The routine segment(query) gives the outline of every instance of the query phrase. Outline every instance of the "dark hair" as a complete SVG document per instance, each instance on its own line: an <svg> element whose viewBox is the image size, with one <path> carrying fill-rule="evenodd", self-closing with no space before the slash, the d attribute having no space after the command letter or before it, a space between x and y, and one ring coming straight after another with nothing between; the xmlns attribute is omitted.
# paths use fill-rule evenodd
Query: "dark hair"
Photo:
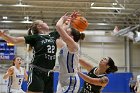
<svg viewBox="0 0 140 93"><path fill-rule="evenodd" d="M16 58L20 57L21 58L20 56L15 56L12 61L13 61L12 64L14 67L15 65L14 60L15 62Z"/></svg>
<svg viewBox="0 0 140 93"><path fill-rule="evenodd" d="M85 36L85 34L83 33L79 33L81 32L77 31L73 28L71 28L71 34L74 38L74 41L77 42L80 40L84 40Z"/></svg>
<svg viewBox="0 0 140 93"><path fill-rule="evenodd" d="M107 57L109 58L107 66L108 64L109 67L106 71L107 74L116 72L117 71L118 71L117 65L116 67L115 64L113 60L111 59L113 58Z"/></svg>

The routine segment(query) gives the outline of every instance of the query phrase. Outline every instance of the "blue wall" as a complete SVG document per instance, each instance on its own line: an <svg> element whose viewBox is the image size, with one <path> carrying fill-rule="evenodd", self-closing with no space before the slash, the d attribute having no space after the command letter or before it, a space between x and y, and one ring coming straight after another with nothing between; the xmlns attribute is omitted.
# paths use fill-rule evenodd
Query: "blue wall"
<svg viewBox="0 0 140 93"><path fill-rule="evenodd" d="M103 92L107 92L106 93L110 92L114 92L129 93L130 92L128 84L129 84L129 80L131 76L132 78L132 73L113 73L115 74L110 74L108 75L109 81L108 85L103 89ZM54 75L55 79L54 77L54 91L56 91L56 88L58 80L58 75L60 75L56 72ZM80 80L80 86L81 88L84 82L81 78Z"/></svg>
<svg viewBox="0 0 140 93"><path fill-rule="evenodd" d="M116 73L114 74L110 74L108 75L109 79L109 84L104 88L103 92L114 92L129 93L130 92L129 85L128 86L129 82L131 76L132 78L132 73Z"/></svg>
<svg viewBox="0 0 140 93"><path fill-rule="evenodd" d="M131 76L132 78L132 73L113 73L115 74L110 74L108 75L109 81L108 85L103 89L103 92L107 92L105 93L112 92L116 92L125 93L129 93L130 92L128 84L129 84L129 80ZM58 76L59 76L58 72L55 72L54 75L54 91L56 91L57 87L56 89L58 81ZM27 82L23 82L23 83L22 87L25 92L27 89ZM81 88L83 84L85 82L80 78L80 86Z"/></svg>

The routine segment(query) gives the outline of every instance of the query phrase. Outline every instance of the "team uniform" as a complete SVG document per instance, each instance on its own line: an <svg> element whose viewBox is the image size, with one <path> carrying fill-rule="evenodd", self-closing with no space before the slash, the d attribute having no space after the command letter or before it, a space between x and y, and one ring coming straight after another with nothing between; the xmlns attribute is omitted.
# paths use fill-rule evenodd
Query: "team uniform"
<svg viewBox="0 0 140 93"><path fill-rule="evenodd" d="M18 70L14 65L13 68L14 70L12 71L14 71L12 76L9 77L8 86L8 93L25 93L21 88L22 83L24 79L24 71L25 69L21 67L20 66L20 70Z"/></svg>
<svg viewBox="0 0 140 93"><path fill-rule="evenodd" d="M51 74L48 76L48 72L53 69L54 65L55 67L56 53L56 48L57 50L56 44L57 34L54 33L56 32L53 32L48 35L36 35L26 36L24 37L25 39L26 44L30 44L33 48L33 57L32 61L30 65L29 73L28 84L28 89L29 91L38 92L42 92L43 90L43 93L53 93L53 73L49 73Z"/></svg>
<svg viewBox="0 0 140 93"><path fill-rule="evenodd" d="M137 78L137 93L140 93L140 75L138 75Z"/></svg>
<svg viewBox="0 0 140 93"><path fill-rule="evenodd" d="M80 93L100 93L100 92L102 88L102 86L99 86L91 84L85 81L82 89ZM104 74L100 75L96 75L95 72L97 69L97 67L96 67L92 69L88 74L89 77L96 78L100 78L107 75Z"/></svg>
<svg viewBox="0 0 140 93"><path fill-rule="evenodd" d="M79 77L77 73L74 73L74 69L77 69L79 60L79 50L75 52L72 53L68 51L67 45L65 44L61 49L59 54L58 59L60 67L59 76L59 81L57 87L57 92L55 93L78 93L78 92L80 85L80 81Z"/></svg>

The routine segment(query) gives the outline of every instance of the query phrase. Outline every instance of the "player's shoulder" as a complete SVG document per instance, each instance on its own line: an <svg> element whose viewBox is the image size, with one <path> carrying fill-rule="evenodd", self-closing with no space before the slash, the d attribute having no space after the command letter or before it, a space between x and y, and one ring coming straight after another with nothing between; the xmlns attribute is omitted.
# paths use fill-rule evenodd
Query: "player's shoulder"
<svg viewBox="0 0 140 93"><path fill-rule="evenodd" d="M15 69L14 68L16 67L12 66L10 67L9 67L7 71L14 71Z"/></svg>

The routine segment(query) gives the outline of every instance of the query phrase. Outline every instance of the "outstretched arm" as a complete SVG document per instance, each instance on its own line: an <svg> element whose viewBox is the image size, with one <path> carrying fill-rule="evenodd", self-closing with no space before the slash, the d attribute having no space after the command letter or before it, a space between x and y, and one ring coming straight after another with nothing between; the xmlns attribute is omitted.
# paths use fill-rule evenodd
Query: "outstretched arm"
<svg viewBox="0 0 140 93"><path fill-rule="evenodd" d="M8 35L5 33L4 34L4 30L0 30L0 37L6 41L14 44L22 43L26 42L25 41L24 37L15 37Z"/></svg>
<svg viewBox="0 0 140 93"><path fill-rule="evenodd" d="M84 60L80 58L79 61L80 65L86 69L86 70L91 71L93 69L93 65Z"/></svg>
<svg viewBox="0 0 140 93"><path fill-rule="evenodd" d="M63 40L67 45L70 51L73 52L77 50L78 48L77 44L66 32L67 27L68 28L66 23L65 25L66 20L71 19L70 15L69 17L67 16L66 15L66 14L60 18L56 25L56 28L58 32L62 38ZM69 22L70 22L70 21L69 20Z"/></svg>
<svg viewBox="0 0 140 93"><path fill-rule="evenodd" d="M80 72L78 72L79 76L85 81L91 84L92 84L104 87L108 84L109 80L106 76L99 78L92 78Z"/></svg>

